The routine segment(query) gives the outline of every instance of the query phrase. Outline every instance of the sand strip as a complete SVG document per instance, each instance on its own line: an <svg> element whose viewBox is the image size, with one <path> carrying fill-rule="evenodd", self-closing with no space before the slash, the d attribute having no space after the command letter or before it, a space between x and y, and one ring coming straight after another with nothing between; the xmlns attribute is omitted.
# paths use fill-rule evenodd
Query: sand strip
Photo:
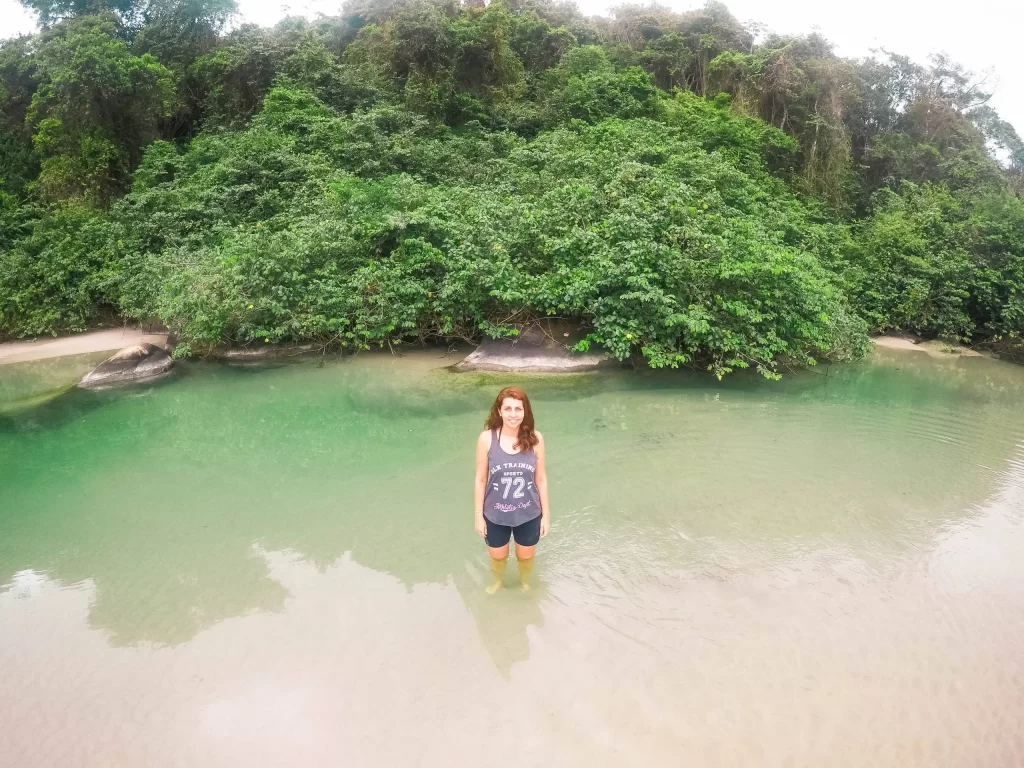
<svg viewBox="0 0 1024 768"><path fill-rule="evenodd" d="M892 336L878 336L871 339L875 345L886 348L924 351L926 350L922 348L909 339Z"/></svg>
<svg viewBox="0 0 1024 768"><path fill-rule="evenodd" d="M165 346L167 333L148 333L142 330L125 327L84 333L72 336L0 343L0 365L93 352L114 351L133 344L148 343Z"/></svg>
<svg viewBox="0 0 1024 768"><path fill-rule="evenodd" d="M990 353L980 352L971 348L945 342L934 340L915 342L907 338L891 336L880 336L872 338L873 343L880 347L893 349L910 350L924 352L935 357L951 357L955 356L968 357L992 357Z"/></svg>

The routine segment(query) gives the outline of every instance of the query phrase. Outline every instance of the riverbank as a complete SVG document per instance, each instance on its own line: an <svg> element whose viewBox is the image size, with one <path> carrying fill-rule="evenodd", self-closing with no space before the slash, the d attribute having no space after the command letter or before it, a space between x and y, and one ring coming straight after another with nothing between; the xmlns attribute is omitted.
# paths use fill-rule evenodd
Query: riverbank
<svg viewBox="0 0 1024 768"><path fill-rule="evenodd" d="M967 347L937 340L917 341L910 338L897 336L879 336L871 339L876 346L892 349L924 352L936 356L993 357L993 355Z"/></svg>
<svg viewBox="0 0 1024 768"><path fill-rule="evenodd" d="M125 327L94 331L62 337L0 343L0 365L46 359L72 355L109 351L113 352L131 345L146 343L166 346L167 333L151 333L144 330ZM916 342L909 338L894 336L879 336L872 339L874 344L883 348L926 352L933 355L990 356L971 348L952 345L937 341ZM247 355L242 352L237 357L257 357L256 353Z"/></svg>
<svg viewBox="0 0 1024 768"><path fill-rule="evenodd" d="M167 333L150 333L142 329L123 327L94 331L62 337L36 339L28 341L17 341L0 343L0 365L46 359L72 355L109 351L113 352L131 345L146 343L162 346L166 344Z"/></svg>

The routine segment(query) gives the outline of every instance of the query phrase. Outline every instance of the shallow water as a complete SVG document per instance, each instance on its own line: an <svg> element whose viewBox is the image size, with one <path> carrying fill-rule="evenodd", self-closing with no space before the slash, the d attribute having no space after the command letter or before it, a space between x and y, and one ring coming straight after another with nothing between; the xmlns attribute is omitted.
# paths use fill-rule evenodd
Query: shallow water
<svg viewBox="0 0 1024 768"><path fill-rule="evenodd" d="M615 372L564 378L455 375L436 351L310 361L273 368L189 364L160 384L110 392L74 392L0 413L0 766L496 765L1021 766L1024 754L1024 369L994 361L879 350L864 364L793 375L776 384L738 375L722 383L681 372ZM496 388L510 381L526 386L548 443L554 525L539 549L533 592L515 591L516 567L510 563L507 590L487 596L487 555L471 526L473 440ZM82 361L0 367L0 390L10 404L74 380Z"/></svg>

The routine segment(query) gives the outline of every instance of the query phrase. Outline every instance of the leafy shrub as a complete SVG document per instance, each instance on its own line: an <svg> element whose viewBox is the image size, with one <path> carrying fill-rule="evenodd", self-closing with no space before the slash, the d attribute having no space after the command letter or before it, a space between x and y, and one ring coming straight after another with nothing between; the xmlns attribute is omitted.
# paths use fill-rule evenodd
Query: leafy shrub
<svg viewBox="0 0 1024 768"><path fill-rule="evenodd" d="M32 220L18 222L19 228L30 233L17 241L13 247L0 249L0 336L48 335L56 330L83 330L93 323L103 306L111 304L112 276L109 270L108 227L105 217L91 209L77 204L69 204L49 212L39 211Z"/></svg>
<svg viewBox="0 0 1024 768"><path fill-rule="evenodd" d="M941 185L904 183L899 193L883 189L875 197L873 214L858 230L859 254L848 267L854 299L869 324L879 332L894 328L910 330L928 336L942 336L967 341L1021 334L1024 324L1024 206L1018 198L1003 194L960 197Z"/></svg>
<svg viewBox="0 0 1024 768"><path fill-rule="evenodd" d="M659 95L648 74L640 67L630 67L621 72L599 70L576 76L570 77L564 88L552 95L549 102L549 111L554 121L559 122L576 119L592 123L611 117L631 118L655 115L658 105Z"/></svg>
<svg viewBox="0 0 1024 768"><path fill-rule="evenodd" d="M657 367L703 361L718 375L751 365L774 377L778 358L811 363L822 354L854 355L863 347L864 325L848 313L844 297L816 255L820 242L844 235L811 221L809 210L753 160L764 141L747 136L748 151L739 154L750 174L731 163L729 153L709 153L682 129L647 119L614 120L545 132L530 142L478 129L465 134L440 131L396 107L339 117L310 94L279 89L269 94L260 116L239 135L198 138L183 156L156 144L139 170L135 188L114 211L123 268L122 307L128 313L153 312L180 331L186 344L317 338L359 348L406 336L502 333L516 313L581 316L594 325L587 343L600 342L620 358L638 354ZM473 172L452 159L477 158Z"/></svg>

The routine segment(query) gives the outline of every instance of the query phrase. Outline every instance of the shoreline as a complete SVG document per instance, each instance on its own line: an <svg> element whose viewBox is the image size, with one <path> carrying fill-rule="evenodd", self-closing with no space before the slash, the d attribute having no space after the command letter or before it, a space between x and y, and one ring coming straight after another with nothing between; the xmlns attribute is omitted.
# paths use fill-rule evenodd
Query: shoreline
<svg viewBox="0 0 1024 768"><path fill-rule="evenodd" d="M952 344L936 340L916 341L904 336L883 335L870 338L875 346L890 349L922 352L939 357L952 357L956 356L969 357L985 357L994 358L994 355L956 344Z"/></svg>
<svg viewBox="0 0 1024 768"><path fill-rule="evenodd" d="M146 343L166 347L168 333L164 332L151 333L137 328L122 327L98 330L52 338L40 338L27 341L0 342L0 365L43 360L72 355L103 352L114 352L131 345ZM985 353L965 347L949 345L934 341L915 342L909 338L891 335L883 335L870 338L874 345L888 349L922 352L936 356L992 357Z"/></svg>
<svg viewBox="0 0 1024 768"><path fill-rule="evenodd" d="M92 331L66 336L0 343L0 365L41 360L72 355L110 351L114 352L125 347L137 344L148 343L164 347L167 340L167 333L152 333L139 329L124 327Z"/></svg>

